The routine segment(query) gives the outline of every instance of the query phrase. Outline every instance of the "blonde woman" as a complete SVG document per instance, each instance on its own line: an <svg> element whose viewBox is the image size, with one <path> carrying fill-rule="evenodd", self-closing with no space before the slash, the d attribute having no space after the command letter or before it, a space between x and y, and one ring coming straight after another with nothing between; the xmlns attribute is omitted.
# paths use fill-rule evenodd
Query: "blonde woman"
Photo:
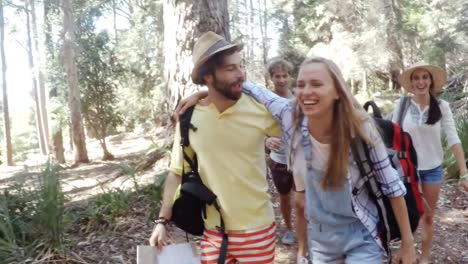
<svg viewBox="0 0 468 264"><path fill-rule="evenodd" d="M329 263L342 263L353 264L370 263L381 264L385 251L377 233L378 212L375 204L370 198L363 184L359 185L360 174L350 150L351 142L357 136L369 145L370 156L375 167L377 180L381 184L384 194L389 197L402 235L402 241L397 260L404 264L416 263L416 257L404 197L406 190L397 173L391 166L386 153L385 147L375 127L363 109L359 106L350 92L339 69L332 61L318 57L305 59L301 66L296 85L296 98L290 101L252 83L243 83L244 93L252 96L259 102L267 107L282 126L282 139L288 146L287 152L289 163L296 181L304 181L306 186L305 197L306 201L305 212L308 222L308 243L310 258L314 264ZM198 99L200 93L192 99Z"/></svg>
<svg viewBox="0 0 468 264"><path fill-rule="evenodd" d="M418 154L418 171L421 178L423 195L429 207L423 216L421 223L422 244L421 249L420 263L429 263L433 237L433 218L439 196L441 184L443 179L443 170L442 165L443 159L442 136L446 138L448 144L451 148L458 165L461 178L461 183L468 191L468 176L463 149L457 133L453 116L448 102L435 97L442 89L446 80L446 73L442 68L422 62L419 62L407 68L399 77L399 82L406 90L412 94L407 104L399 103L392 116L394 122L403 110L402 128L411 135L414 146Z"/></svg>

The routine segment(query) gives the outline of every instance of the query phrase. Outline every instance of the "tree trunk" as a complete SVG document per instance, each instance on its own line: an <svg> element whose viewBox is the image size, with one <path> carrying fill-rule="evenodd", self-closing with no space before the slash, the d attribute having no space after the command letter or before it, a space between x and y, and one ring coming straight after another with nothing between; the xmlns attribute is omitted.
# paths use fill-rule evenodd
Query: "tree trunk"
<svg viewBox="0 0 468 264"><path fill-rule="evenodd" d="M258 2L259 4L259 11L260 25L261 37L263 61L263 66L267 64L269 45L268 44L268 37L267 32L268 26L267 28L268 20L267 11L266 0L259 0ZM268 74L265 70L263 74L266 88L268 86L269 78ZM263 1L263 7L262 5L262 1Z"/></svg>
<svg viewBox="0 0 468 264"><path fill-rule="evenodd" d="M63 51L64 67L66 70L66 77L68 88L68 101L70 110L71 118L72 135L74 147L75 163L85 163L89 162L86 147L86 142L84 132L81 110L80 91L77 78L77 71L75 61L75 51L73 46L75 42L75 24L74 11L71 4L72 0L63 0L62 4L63 14L64 35L63 36Z"/></svg>
<svg viewBox="0 0 468 264"><path fill-rule="evenodd" d="M50 125L52 134L51 137L51 146L53 151L53 155L57 162L62 164L66 162L65 159L64 152L63 137L62 128L58 118L54 118L53 114L52 112L50 120L51 121ZM45 37L46 57L51 61L55 61L56 59L54 52L54 46L52 36L52 25L50 19L50 13L51 7L50 1L44 1L44 33ZM52 101L58 96L57 91L49 93ZM57 89L57 87L51 87L51 91Z"/></svg>
<svg viewBox="0 0 468 264"><path fill-rule="evenodd" d="M101 141L100 139L100 144L103 151L103 156L102 160L106 161L107 160L114 160L115 158L113 154L112 154L108 151L105 138L104 137Z"/></svg>
<svg viewBox="0 0 468 264"><path fill-rule="evenodd" d="M65 160L63 143L63 139L62 132L61 128L53 128L52 131L52 145L53 149L54 157L58 163L62 164L66 162Z"/></svg>
<svg viewBox="0 0 468 264"><path fill-rule="evenodd" d="M188 0L164 0L164 23L165 27L164 31L165 51L165 76L167 83L167 111L171 115L180 99L195 92L198 88L193 84L191 78L191 72L193 67L192 58L192 52L195 42L201 34L208 31L212 31L225 37L228 41L230 40L228 10L227 9L227 0L200 0L196 1Z"/></svg>
<svg viewBox="0 0 468 264"><path fill-rule="evenodd" d="M48 150L47 144L45 138L43 124L41 114L40 91L39 93L37 78L34 61L33 52L31 30L31 22L29 6L29 1L26 1L25 4L26 21L27 31L27 37L28 59L29 65L31 73L33 94L35 102L36 108L36 124L38 135L38 139L40 150L43 155L47 155L47 148Z"/></svg>
<svg viewBox="0 0 468 264"><path fill-rule="evenodd" d="M2 65L2 77L3 111L4 134L4 138L6 155L6 161L8 166L14 166L12 155L11 132L9 113L8 96L6 74L7 68L4 44L5 36L5 32L4 27L5 29L3 6L3 0L0 0L0 49Z"/></svg>
<svg viewBox="0 0 468 264"><path fill-rule="evenodd" d="M389 62L389 74L390 82L389 86L393 89L401 89L397 79L400 72L403 68L403 56L400 43L399 42L399 28L401 24L401 18L399 6L399 0L384 0L385 12L385 17L387 21L387 26L386 30L387 34L387 47L390 51L391 55Z"/></svg>
<svg viewBox="0 0 468 264"><path fill-rule="evenodd" d="M111 3L112 3L113 19L113 27L115 36L115 45L118 46L118 39L117 22L117 15L116 4L115 0L112 0Z"/></svg>
<svg viewBox="0 0 468 264"><path fill-rule="evenodd" d="M33 46L33 52L36 62L35 73L37 77L38 85L38 95L40 120L42 124L43 133L44 137L44 141L46 149L46 153L49 153L50 143L50 138L48 117L47 102L47 97L45 85L44 75L40 53L39 42L39 37L38 33L37 24L35 5L35 0L30 0L32 29L34 45Z"/></svg>

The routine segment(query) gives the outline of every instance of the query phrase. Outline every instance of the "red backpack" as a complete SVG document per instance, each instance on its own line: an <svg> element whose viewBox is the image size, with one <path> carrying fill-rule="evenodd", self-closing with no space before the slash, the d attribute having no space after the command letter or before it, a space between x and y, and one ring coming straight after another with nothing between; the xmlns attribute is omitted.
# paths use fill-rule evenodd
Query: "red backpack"
<svg viewBox="0 0 468 264"><path fill-rule="evenodd" d="M380 110L373 101L369 101L363 107L367 110L370 105L373 109L373 117L375 121L386 147L392 165L398 172L406 188L407 192L405 198L412 233L416 230L420 219L424 212L423 201L419 187L419 176L417 170L417 155L412 142L411 136L400 127L400 125L388 120L382 119ZM390 253L388 245L391 240L399 240L401 237L398 224L396 220L388 197L382 194L379 184L375 178L375 172L373 168L369 153L369 147L362 141L352 143L352 149L354 153L361 175L365 180L371 199L373 199L377 206L380 220L378 225L379 235L387 252ZM401 111L403 116L404 111Z"/></svg>

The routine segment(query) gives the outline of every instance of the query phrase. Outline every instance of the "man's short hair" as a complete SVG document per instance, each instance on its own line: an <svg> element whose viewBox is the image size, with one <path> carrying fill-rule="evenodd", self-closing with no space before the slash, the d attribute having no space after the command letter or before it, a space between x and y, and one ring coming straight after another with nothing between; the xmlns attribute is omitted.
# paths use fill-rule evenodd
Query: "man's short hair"
<svg viewBox="0 0 468 264"><path fill-rule="evenodd" d="M242 45L238 46L236 46L229 49L224 50L215 54L209 59L206 62L199 66L198 75L193 81L195 84L202 85L206 85L205 80L203 77L207 75L214 75L215 68L223 64L224 58L226 57L242 50Z"/></svg>
<svg viewBox="0 0 468 264"><path fill-rule="evenodd" d="M271 78L273 76L273 72L278 69L283 70L289 73L293 70L293 66L291 63L280 57L275 57L271 59L270 59L268 64L267 65L267 70Z"/></svg>

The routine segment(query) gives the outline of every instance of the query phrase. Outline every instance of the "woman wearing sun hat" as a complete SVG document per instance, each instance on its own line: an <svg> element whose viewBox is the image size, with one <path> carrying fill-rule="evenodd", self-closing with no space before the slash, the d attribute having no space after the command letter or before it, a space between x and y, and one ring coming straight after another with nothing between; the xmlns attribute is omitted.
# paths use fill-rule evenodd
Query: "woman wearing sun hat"
<svg viewBox="0 0 468 264"><path fill-rule="evenodd" d="M461 177L467 177L467 170L461 142L457 133L453 116L448 102L444 100L436 98L437 94L442 91L446 80L446 73L442 68L422 62L419 62L409 67L401 73L398 79L400 83L407 91L411 93L409 103L404 107L399 104L399 109L395 109L392 118L396 123L400 110L405 113L401 122L403 129L411 135L418 157L418 168L422 183L423 196L426 200L429 207L426 210L421 222L422 228L422 250L420 258L420 263L429 263L433 236L433 218L434 212L439 196L443 175L443 170L442 166L443 158L442 135L444 135L453 152L458 165ZM464 186L468 185L464 180Z"/></svg>

